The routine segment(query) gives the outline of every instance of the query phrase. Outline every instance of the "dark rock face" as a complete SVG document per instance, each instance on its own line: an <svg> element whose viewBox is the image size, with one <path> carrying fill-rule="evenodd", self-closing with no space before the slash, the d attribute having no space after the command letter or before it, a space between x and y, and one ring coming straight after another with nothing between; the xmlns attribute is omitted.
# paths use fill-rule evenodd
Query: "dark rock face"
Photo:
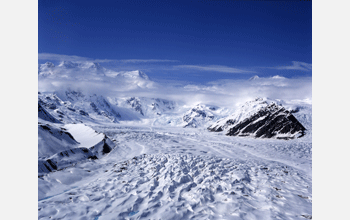
<svg viewBox="0 0 350 220"><path fill-rule="evenodd" d="M134 110L138 112L142 115L144 116L144 114L142 110L142 106L141 105L140 100L136 99L138 98L133 97L129 98L128 100L126 100L128 104L130 104L133 109L134 107Z"/></svg>
<svg viewBox="0 0 350 220"><path fill-rule="evenodd" d="M265 108L259 111L255 114L230 128L226 135L231 136L249 136L259 138L270 138L275 137L278 139L291 139L295 138L299 133L301 138L304 134L306 129L304 127L291 113L281 106L279 106L274 103L272 103Z"/></svg>
<svg viewBox="0 0 350 220"><path fill-rule="evenodd" d="M109 145L105 143L105 142L104 140L103 151L102 149L103 154L105 154L109 153L112 149Z"/></svg>
<svg viewBox="0 0 350 220"><path fill-rule="evenodd" d="M89 149L85 148L76 148L64 151L63 151L54 155L49 158L51 159L42 160L38 160L38 168L39 172L46 173L52 172L52 171L56 170L60 170L73 165L79 162L89 159L98 159Z"/></svg>
<svg viewBox="0 0 350 220"><path fill-rule="evenodd" d="M62 123L59 121L50 114L38 103L38 117L44 120L55 123Z"/></svg>
<svg viewBox="0 0 350 220"><path fill-rule="evenodd" d="M86 112L82 110L79 110L79 113L84 116L88 116L90 115Z"/></svg>

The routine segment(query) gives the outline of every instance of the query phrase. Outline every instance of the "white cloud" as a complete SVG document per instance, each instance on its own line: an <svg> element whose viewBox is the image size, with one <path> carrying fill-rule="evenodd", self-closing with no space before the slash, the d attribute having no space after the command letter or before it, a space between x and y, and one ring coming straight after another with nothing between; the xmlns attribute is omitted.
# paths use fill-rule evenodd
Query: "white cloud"
<svg viewBox="0 0 350 220"><path fill-rule="evenodd" d="M284 66L268 67L264 67L266 68L282 70L295 70L308 71L312 70L312 64L307 63L298 61L292 61L293 65L288 66Z"/></svg>
<svg viewBox="0 0 350 220"><path fill-rule="evenodd" d="M255 71L251 71L235 68L226 66L218 65L176 65L178 66L174 66L174 68L178 68L191 69L202 71L210 71L228 73L256 73Z"/></svg>
<svg viewBox="0 0 350 220"><path fill-rule="evenodd" d="M160 80L158 83L150 80L135 71L126 78L124 72L111 70L94 65L88 58L83 59L77 56L63 56L70 60L79 60L77 65L61 65L54 67L47 65L41 65L41 71L38 83L39 91L56 92L67 90L68 88L82 91L86 93L94 93L111 97L128 97L133 96L155 98L161 98L175 101L190 106L196 103L208 104L230 108L235 108L237 104L258 97L265 97L273 99L279 99L287 101L294 100L312 100L312 77L296 78L292 79L278 76L272 77L260 77L254 80L219 80L203 84L195 84L182 81L169 81L165 82ZM244 73L248 71L225 66L212 66L180 65L176 68L196 69L206 71L218 71L230 73ZM62 55L50 54L38 54L42 57L62 58ZM294 62L294 66L302 66L306 69L307 65Z"/></svg>
<svg viewBox="0 0 350 220"><path fill-rule="evenodd" d="M163 59L165 60L157 59L125 59L121 60L113 59L95 59L84 57L73 55L66 55L47 53L39 53L38 55L38 59L40 60L65 61L69 61L80 62L89 61L103 63L115 62L130 63L150 63L169 62L181 62L177 60L171 60Z"/></svg>
<svg viewBox="0 0 350 220"><path fill-rule="evenodd" d="M67 61L93 61L93 59L72 55L63 55L59 54L45 53L39 53L38 56L38 60L44 60Z"/></svg>
<svg viewBox="0 0 350 220"><path fill-rule="evenodd" d="M161 98L175 101L181 104L191 106L197 103L209 104L232 109L236 108L237 104L259 97L265 97L273 99L279 99L287 101L294 100L312 100L312 81L311 77L297 78L285 78L261 77L255 80L221 80L215 81L205 84L190 84L186 82L177 81L170 83L155 82L132 75L129 77L120 77L118 73L111 70L103 69L102 73L96 69L77 67L79 68L62 68L57 66L52 69L50 73L45 77L39 77L39 91L54 92L64 91L68 89L79 90L85 93L103 95L109 97L130 97L134 96L138 97Z"/></svg>
<svg viewBox="0 0 350 220"><path fill-rule="evenodd" d="M132 63L147 63L152 62L156 63L159 62L181 62L177 60L167 60L151 59L129 59L127 60L116 60L116 62ZM97 62L99 62L98 60Z"/></svg>

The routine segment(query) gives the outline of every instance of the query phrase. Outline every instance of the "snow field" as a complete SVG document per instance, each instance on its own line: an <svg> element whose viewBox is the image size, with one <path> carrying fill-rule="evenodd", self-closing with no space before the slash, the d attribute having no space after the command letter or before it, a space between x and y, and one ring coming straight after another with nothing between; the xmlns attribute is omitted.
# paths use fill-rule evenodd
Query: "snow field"
<svg viewBox="0 0 350 220"><path fill-rule="evenodd" d="M126 161L110 165L98 179L82 186L39 202L39 219L58 219L62 218L81 219L128 219L228 219L292 219L305 218L301 215L311 215L312 192L311 179L292 168L275 164L268 164L253 160L246 161L225 159L208 156L195 156L180 154L158 154L154 155L142 155Z"/></svg>

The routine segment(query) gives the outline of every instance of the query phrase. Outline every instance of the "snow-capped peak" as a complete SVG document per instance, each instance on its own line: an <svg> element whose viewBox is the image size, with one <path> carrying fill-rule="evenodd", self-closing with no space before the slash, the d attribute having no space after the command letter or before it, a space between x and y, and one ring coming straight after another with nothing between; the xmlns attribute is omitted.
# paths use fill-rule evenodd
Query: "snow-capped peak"
<svg viewBox="0 0 350 220"><path fill-rule="evenodd" d="M52 68L56 66L54 64L50 62L46 62L45 64L41 64L40 67L42 68L47 67L48 68Z"/></svg>
<svg viewBox="0 0 350 220"><path fill-rule="evenodd" d="M149 80L149 78L146 74L139 70L137 70L133 71L125 72L118 74L119 77L132 78L136 79L137 78L141 78L147 80Z"/></svg>
<svg viewBox="0 0 350 220"><path fill-rule="evenodd" d="M74 63L70 61L62 61L58 66L58 67L73 68L77 67L78 65L78 63Z"/></svg>
<svg viewBox="0 0 350 220"><path fill-rule="evenodd" d="M250 80L250 81L259 79L260 77L257 75L254 76L248 79Z"/></svg>
<svg viewBox="0 0 350 220"><path fill-rule="evenodd" d="M216 108L212 108L212 106L208 106L201 104L197 104L197 105L186 112L183 116L183 123L184 121L183 127L191 127L195 128L207 122L212 121L215 117L215 115L211 112Z"/></svg>
<svg viewBox="0 0 350 220"><path fill-rule="evenodd" d="M215 128L220 127L224 130L229 126L236 124L253 115L260 110L268 106L269 104L266 97L265 98L258 97L253 100L245 103L231 115L225 118L221 119L209 127L210 129L214 129Z"/></svg>
<svg viewBox="0 0 350 220"><path fill-rule="evenodd" d="M93 69L102 70L103 68L99 63L95 62L82 62L84 63L80 63L79 66L80 67L86 69Z"/></svg>
<svg viewBox="0 0 350 220"><path fill-rule="evenodd" d="M218 132L225 130L227 130L226 135L233 136L249 136L259 138L271 138L273 137L279 139L292 139L298 137L302 137L305 133L305 128L291 113L279 104L281 101L269 101L265 98L257 98L252 101L247 102L233 114L228 117L218 121L209 127L208 130Z"/></svg>

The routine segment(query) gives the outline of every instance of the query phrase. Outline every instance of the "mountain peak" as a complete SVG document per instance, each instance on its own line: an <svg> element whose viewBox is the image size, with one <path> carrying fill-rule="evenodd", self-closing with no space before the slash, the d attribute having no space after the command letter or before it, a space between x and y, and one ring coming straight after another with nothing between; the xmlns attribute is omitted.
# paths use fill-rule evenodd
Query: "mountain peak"
<svg viewBox="0 0 350 220"><path fill-rule="evenodd" d="M102 70L103 68L99 63L95 62L81 62L83 63L79 63L79 67L83 68L90 69Z"/></svg>
<svg viewBox="0 0 350 220"><path fill-rule="evenodd" d="M144 72L143 72L139 70L135 70L137 71L131 71L136 73L134 74L136 74L140 77L144 79L149 80L148 74L147 76Z"/></svg>
<svg viewBox="0 0 350 220"><path fill-rule="evenodd" d="M55 67L55 65L51 62L46 62L46 63L41 65L51 68Z"/></svg>
<svg viewBox="0 0 350 220"><path fill-rule="evenodd" d="M61 67L70 68L74 68L78 66L78 63L74 63L70 61L63 61L57 66Z"/></svg>
<svg viewBox="0 0 350 220"><path fill-rule="evenodd" d="M91 68L98 69L102 69L102 67L99 63L95 62L94 61L90 67Z"/></svg>
<svg viewBox="0 0 350 220"><path fill-rule="evenodd" d="M150 78L143 72L139 70L137 70L133 71L125 72L118 75L129 78L141 78L146 80L150 80Z"/></svg>
<svg viewBox="0 0 350 220"><path fill-rule="evenodd" d="M250 80L250 81L259 79L260 77L257 75L254 76L248 79Z"/></svg>
<svg viewBox="0 0 350 220"><path fill-rule="evenodd" d="M301 137L305 134L305 129L301 123L287 110L276 102L270 102L265 98L257 98L252 101L247 102L238 109L235 113L228 117L220 120L208 127L208 130L218 132L226 130L226 135L231 136L249 136L257 138L265 138L290 139Z"/></svg>

